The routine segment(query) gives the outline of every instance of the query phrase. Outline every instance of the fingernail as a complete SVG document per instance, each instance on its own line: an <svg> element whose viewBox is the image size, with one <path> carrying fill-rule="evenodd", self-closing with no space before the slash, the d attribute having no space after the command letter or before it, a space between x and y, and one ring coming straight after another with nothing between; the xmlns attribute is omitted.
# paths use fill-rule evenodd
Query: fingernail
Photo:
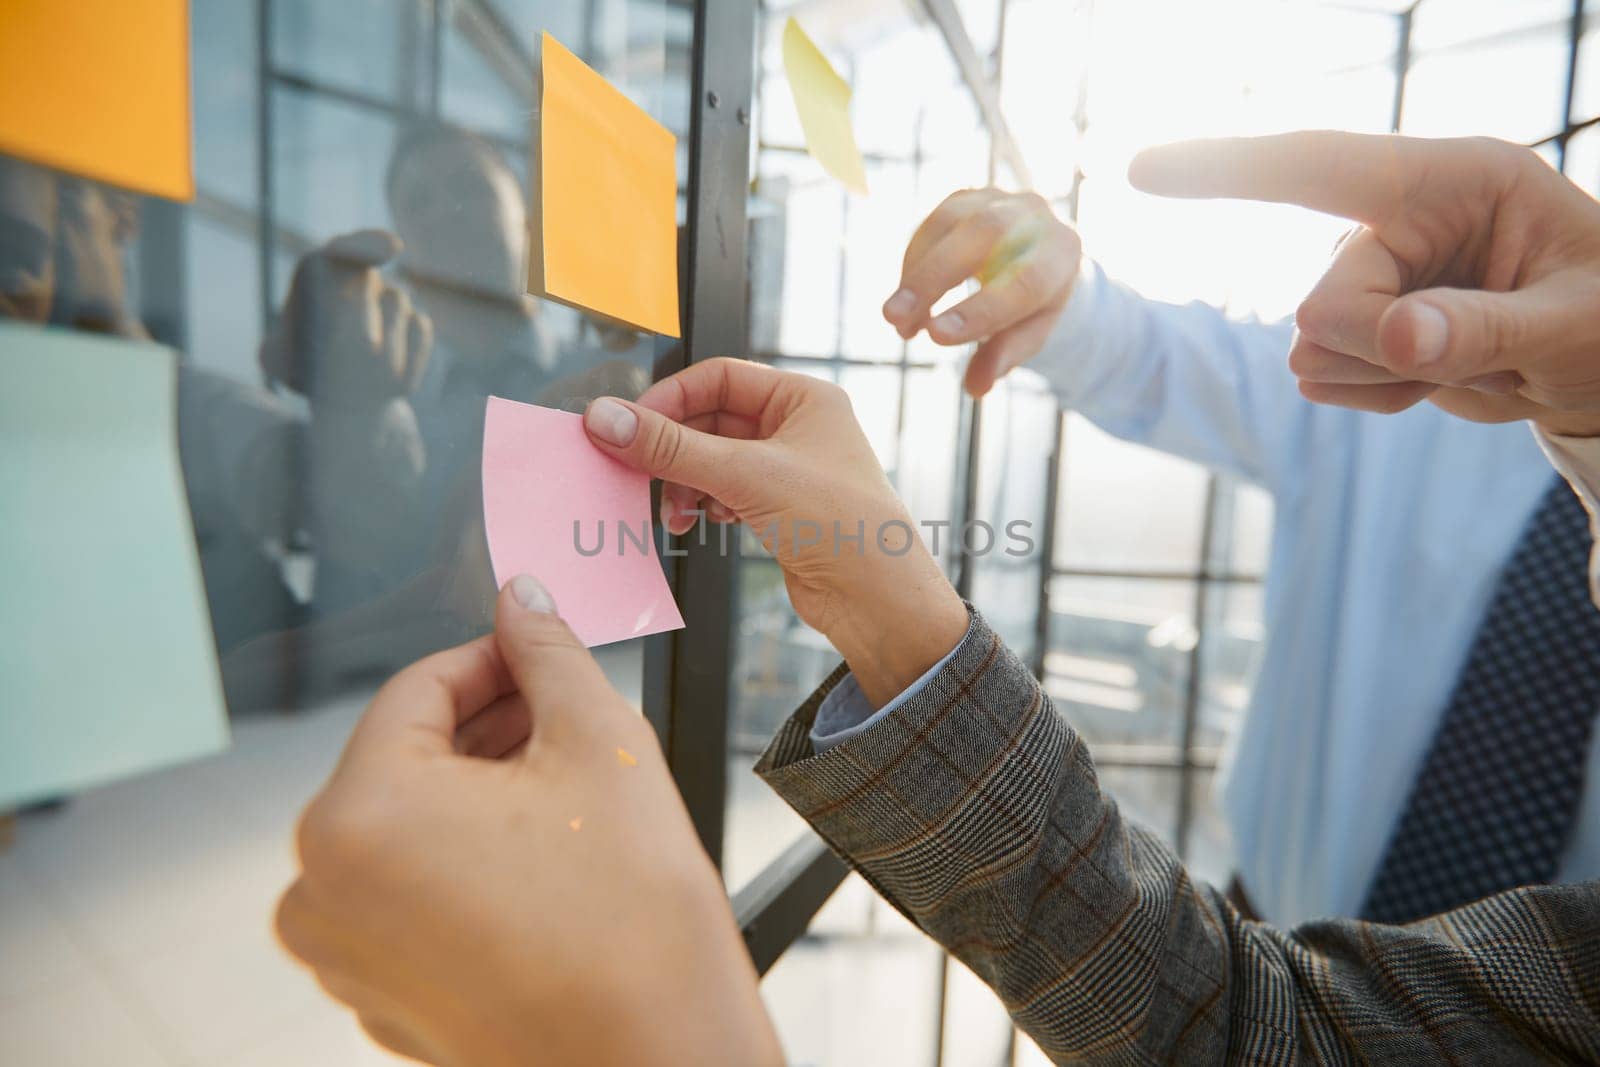
<svg viewBox="0 0 1600 1067"><path fill-rule="evenodd" d="M625 447L631 444L636 435L638 427L638 416L625 405L616 400L602 397L592 402L584 414L584 424L588 431L600 440L617 447Z"/></svg>
<svg viewBox="0 0 1600 1067"><path fill-rule="evenodd" d="M514 577L509 584L514 599L524 610L545 614L557 614L557 607L550 593L536 578L525 574Z"/></svg>
<svg viewBox="0 0 1600 1067"><path fill-rule="evenodd" d="M1449 330L1448 321L1442 312L1429 304L1419 302L1413 305L1412 310L1415 361L1419 365L1426 365L1434 362L1443 356L1448 340Z"/></svg>
<svg viewBox="0 0 1600 1067"><path fill-rule="evenodd" d="M916 301L915 295L910 289L902 288L887 300L882 310L886 317L892 320L901 318L909 314L914 308Z"/></svg>
<svg viewBox="0 0 1600 1067"><path fill-rule="evenodd" d="M930 324L930 329L945 334L953 334L959 332L965 324L964 316L958 311L950 310L936 317Z"/></svg>

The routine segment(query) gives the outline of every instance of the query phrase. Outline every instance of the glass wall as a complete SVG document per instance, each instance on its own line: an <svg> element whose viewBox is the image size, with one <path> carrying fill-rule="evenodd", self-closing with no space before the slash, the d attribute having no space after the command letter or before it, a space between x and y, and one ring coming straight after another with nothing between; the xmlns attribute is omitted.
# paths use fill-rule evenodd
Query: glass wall
<svg viewBox="0 0 1600 1067"><path fill-rule="evenodd" d="M180 352L182 457L236 743L227 755L86 794L23 816L0 864L0 945L25 928L27 969L0 967L0 1033L22 1018L75 1020L52 1031L79 1050L112 1040L117 1063L383 1063L271 944L264 920L290 872L284 843L374 686L401 663L486 629L491 598L475 478L483 402L490 393L577 410L594 394L634 394L687 357L682 344L638 335L522 293L537 38L549 30L678 135L679 224L692 245L700 30L732 18L732 7L661 0L206 0L192 4L197 198L179 207L0 158L0 254L59 262L45 296L0 292L9 314L60 327L164 342ZM1310 3L1162 0L763 0L754 19L746 290L696 294L693 269L683 270L686 301L747 301L749 356L840 383L914 517L950 575L1040 676L1059 707L1086 736L1123 811L1173 842L1201 877L1224 882L1233 863L1211 792L1254 676L1273 509L1262 489L1115 438L1058 404L1038 376L1020 370L976 407L959 390L963 352L899 338L880 315L915 225L953 190L987 184L1036 189L1080 229L1089 256L1150 298L1209 301L1240 317L1283 318L1318 276L1342 224L1275 206L1227 204L1200 210L1135 194L1122 178L1133 151L1158 140L1315 126L1425 134L1484 133L1535 144L1586 188L1600 191L1600 38L1572 0ZM765 977L765 994L795 1064L1042 1063L981 983L850 877ZM716 737L683 733L672 745L719 752L723 833L720 859L729 891L744 889L809 832L749 771L774 729L833 667L835 654L790 611L777 565L743 537L729 604L680 587L690 626L728 620L727 707L709 715ZM781 65L780 34L796 14L849 82L871 195L849 195L808 156ZM631 700L670 723L677 710L659 639L600 649L608 674ZM1018 558L961 543L967 519L1028 525L1037 550ZM991 92L1023 167L1009 161L974 88ZM975 54L979 87L954 57Z"/></svg>
<svg viewBox="0 0 1600 1067"><path fill-rule="evenodd" d="M574 410L599 393L637 395L671 342L636 335L566 307L525 296L527 187L539 32L554 33L687 142L691 11L663 0L616 3L407 3L388 0L332 5L293 0L196 4L196 134L199 194L183 228L190 286L185 350L198 399L186 412L194 456L210 453L207 435L238 436L240 425L258 425L253 481L193 464L190 482L232 709L307 704L378 678L420 654L486 629L493 591L486 568L476 470L484 398L491 394ZM637 704L641 698L641 641L603 652L611 676ZM207 521L213 511L250 512L270 493L273 524L214 534ZM388 358L404 368L400 381L369 382L363 363ZM398 318L397 337L359 338L368 314ZM231 583L242 570L253 576L249 593ZM680 152L680 188L686 183L686 149Z"/></svg>
<svg viewBox="0 0 1600 1067"><path fill-rule="evenodd" d="M378 1051L284 954L270 933L275 898L290 883L293 822L327 774L374 687L405 662L488 629L495 588L483 540L478 465L485 398L491 394L577 411L595 394L638 395L663 361L682 360L680 342L641 336L525 293L528 189L539 33L551 32L678 136L679 225L687 222L694 9L675 0L200 0L190 5L196 198L179 206L0 156L0 315L134 341L153 338L178 352L181 460L234 738L223 755L39 804L0 824L0 1062L47 1063L350 1065L398 1061ZM666 701L646 684L642 640L597 650L610 677L634 704Z"/></svg>

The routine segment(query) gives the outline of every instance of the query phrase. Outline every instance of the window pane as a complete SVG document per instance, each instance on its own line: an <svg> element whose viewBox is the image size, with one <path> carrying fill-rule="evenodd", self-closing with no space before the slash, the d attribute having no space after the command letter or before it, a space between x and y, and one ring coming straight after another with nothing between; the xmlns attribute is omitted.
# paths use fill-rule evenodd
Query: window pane
<svg viewBox="0 0 1600 1067"><path fill-rule="evenodd" d="M856 1063L900 1067L924 1067L935 1059L940 949L892 908L877 904L869 931L834 934L826 930L800 938L779 960L762 981L762 996L772 1017L789 1064L817 1067Z"/></svg>
<svg viewBox="0 0 1600 1067"><path fill-rule="evenodd" d="M1072 189L1074 172L1080 160L1081 145L1078 133L1071 120L1086 74L1092 44L1089 32L1089 3L1058 0L1012 0L1007 8L1002 105L1009 127L1023 150L1038 192L1048 197L1065 197Z"/></svg>
<svg viewBox="0 0 1600 1067"><path fill-rule="evenodd" d="M1262 619L1263 587L1254 583L1211 583L1208 588L1206 622L1202 638L1202 702L1194 742L1197 746L1217 750L1238 729L1247 708L1265 636Z"/></svg>
<svg viewBox="0 0 1600 1067"><path fill-rule="evenodd" d="M1593 195L1600 190L1600 125L1580 131L1568 143L1565 173L1570 180Z"/></svg>
<svg viewBox="0 0 1600 1067"><path fill-rule="evenodd" d="M843 266L843 230L846 193L834 182L815 179L801 185L781 176L761 181L762 199L781 220L782 262L782 297L777 334L777 351L792 355L836 355L841 344L841 273ZM802 170L807 162L799 157L777 157L771 165L775 168ZM778 233L776 223L757 231L758 238ZM763 174L771 173L764 164Z"/></svg>
<svg viewBox="0 0 1600 1067"><path fill-rule="evenodd" d="M530 58L525 78L497 69L455 23L444 29L441 81L440 113L449 120L503 138L526 143L532 138L531 117L534 110L532 63Z"/></svg>
<svg viewBox="0 0 1600 1067"><path fill-rule="evenodd" d="M1010 1018L997 994L963 963L951 956L948 967L943 1026L943 1049L942 1062L967 1067L986 1065L1001 1067L1007 1063L1006 1051L1013 1027Z"/></svg>
<svg viewBox="0 0 1600 1067"><path fill-rule="evenodd" d="M260 308L260 260L254 227L245 228L231 220L218 222L195 211L186 228L186 251L191 277L230 278L233 284L215 287L213 300L188 302L187 330L190 359L238 382L259 383L261 373L256 355L262 318Z"/></svg>
<svg viewBox="0 0 1600 1067"><path fill-rule="evenodd" d="M1592 22L1581 36L1573 103L1573 121L1581 121L1600 116L1600 29L1592 28Z"/></svg>
<svg viewBox="0 0 1600 1067"><path fill-rule="evenodd" d="M1197 769L1191 772L1191 822L1188 838L1188 855L1183 858L1193 879L1208 883L1219 889L1226 889L1235 873L1235 859L1229 831L1215 795L1217 775L1215 771Z"/></svg>
<svg viewBox="0 0 1600 1067"><path fill-rule="evenodd" d="M801 823L779 799L750 773L750 767L782 723L838 663L838 655L821 635L800 621L790 606L780 569L762 550L747 528L739 539L745 558L740 567L737 646L734 669L734 706L730 721L730 780L725 825L724 874L727 885L736 889L781 853L802 829ZM781 368L837 382L849 393L856 416L880 460L893 477L900 446L897 425L901 372L898 367L854 366L818 360L782 360Z"/></svg>
<svg viewBox="0 0 1600 1067"><path fill-rule="evenodd" d="M882 305L898 287L904 250L921 219L915 212L916 170L908 165L867 165L873 195L870 203L854 198L848 201L844 232L845 263L844 269L841 353L852 358L874 360L898 360L905 344L882 314Z"/></svg>
<svg viewBox="0 0 1600 1067"><path fill-rule="evenodd" d="M1121 442L1075 414L1068 418L1062 457L1062 481L1058 495L1056 566L1077 568L1197 570L1206 478L1202 468L1143 447Z"/></svg>
<svg viewBox="0 0 1600 1067"><path fill-rule="evenodd" d="M275 218L278 226L288 231L303 245L317 245L342 233L368 228L391 229L392 209L384 196L386 174L403 126L387 113L355 106L323 95L296 90L279 90L273 93Z"/></svg>
<svg viewBox="0 0 1600 1067"><path fill-rule="evenodd" d="M1485 135L1528 143L1558 132L1563 122L1568 47L1569 0L1532 0L1511 4L1474 0L1469 2L1423 3L1414 15L1412 66L1406 81L1402 131L1423 136Z"/></svg>
<svg viewBox="0 0 1600 1067"><path fill-rule="evenodd" d="M1044 536L1046 491L1059 411L1053 396L1025 375L1013 375L985 399L979 455L980 467L975 526L960 533L974 559L973 602L982 610L987 621L1024 662L1033 662L1036 649L1040 593L1045 580L1041 540Z"/></svg>
<svg viewBox="0 0 1600 1067"><path fill-rule="evenodd" d="M255 32L256 0L217 0L191 6L193 82L205 88L193 96L195 170L199 197L215 197L237 208L252 209L257 199L257 141L256 112L258 79Z"/></svg>
<svg viewBox="0 0 1600 1067"><path fill-rule="evenodd" d="M1175 768L1120 767L1099 763L1097 769L1101 789L1115 800L1121 815L1134 824L1159 836L1171 848L1176 840L1180 772Z"/></svg>
<svg viewBox="0 0 1600 1067"><path fill-rule="evenodd" d="M1193 618L1194 589L1193 582L1102 578L1056 578L1050 585L1050 650L1045 659L1047 691L1069 722L1084 735L1091 747L1113 745L1169 750L1180 741L1190 657L1197 639Z"/></svg>
<svg viewBox="0 0 1600 1067"><path fill-rule="evenodd" d="M961 431L961 398L959 381L953 372L943 368L910 370L906 373L902 439L896 465L888 472L910 514L919 522L947 519L954 514L957 469L955 444ZM941 552L938 557L946 562L953 558L950 552Z"/></svg>
<svg viewBox="0 0 1600 1067"><path fill-rule="evenodd" d="M425 371L403 401L404 419L360 429L360 405L325 403L276 371L277 389L262 392L257 226L251 200L203 199L188 224L190 361L258 392L220 386L192 389L186 443L198 433L258 435L191 453L249 464L248 473L194 468L190 493L204 500L257 497L226 506L233 524L244 514L260 531L228 535L230 558L208 561L208 575L273 574L293 624L300 687L309 693L373 678L408 658L486 625L487 595L473 466L483 396L492 393L572 408L596 392L638 392L663 342L646 341L572 310L523 298L526 152L402 117L405 108L376 107L306 87L273 90L274 287L278 308L300 325L267 338L267 349L292 335L300 362L349 359L329 293L303 292L291 309L281 306L298 262L328 239L367 227L395 231L406 249L382 276L433 324ZM392 2L355 23L312 4L275 4L277 33L291 69L370 94L429 81L429 49L394 45L432 26L427 12ZM630 89L656 114L687 114L687 12L636 4L610 8L601 28L633 42ZM253 634L241 591L213 589L213 614L226 641L223 650L232 693L246 706L283 698L285 635ZM514 133L526 139L527 109L487 57L525 51L527 40L494 39L495 24L479 20L470 35L448 21L458 75L474 70L503 95L448 94L452 119L492 131L503 114L516 114ZM204 118L210 94L197 98L199 188L238 189L255 145L248 126ZM197 70L253 54L249 23L211 13L196 21ZM639 698L640 649L632 646L603 653L625 692ZM442 597L429 583L448 584L452 594Z"/></svg>
<svg viewBox="0 0 1600 1067"><path fill-rule="evenodd" d="M1215 572L1233 575L1261 576L1265 573L1270 553L1274 505L1271 495L1260 487L1222 477L1219 481L1214 517L1212 555L1207 565Z"/></svg>
<svg viewBox="0 0 1600 1067"><path fill-rule="evenodd" d="M419 17L419 5L388 0L344 0L332 4L315 0L272 0L273 31L272 48L273 64L279 69L325 85L354 91L403 108L411 105L416 76L414 67L401 54L401 40L413 31L406 23Z"/></svg>

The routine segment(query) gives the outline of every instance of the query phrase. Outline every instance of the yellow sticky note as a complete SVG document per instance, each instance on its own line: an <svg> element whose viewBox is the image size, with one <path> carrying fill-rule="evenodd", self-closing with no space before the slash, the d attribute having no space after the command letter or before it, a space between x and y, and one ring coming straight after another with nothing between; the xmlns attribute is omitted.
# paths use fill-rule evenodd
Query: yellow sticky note
<svg viewBox="0 0 1600 1067"><path fill-rule="evenodd" d="M137 191L180 200L193 199L190 123L189 23L187 0L5 0L0 5L0 152Z"/></svg>
<svg viewBox="0 0 1600 1067"><path fill-rule="evenodd" d="M792 16L785 26L783 45L785 69L810 154L832 175L853 191L864 194L868 192L864 163L853 132L850 115L851 87L835 71L825 56Z"/></svg>
<svg viewBox="0 0 1600 1067"><path fill-rule="evenodd" d="M619 746L616 750L616 755L619 765L627 767L636 766L638 761L631 753Z"/></svg>
<svg viewBox="0 0 1600 1067"><path fill-rule="evenodd" d="M534 203L528 291L630 326L674 337L679 336L677 260L675 136L551 36L542 35L541 96Z"/></svg>

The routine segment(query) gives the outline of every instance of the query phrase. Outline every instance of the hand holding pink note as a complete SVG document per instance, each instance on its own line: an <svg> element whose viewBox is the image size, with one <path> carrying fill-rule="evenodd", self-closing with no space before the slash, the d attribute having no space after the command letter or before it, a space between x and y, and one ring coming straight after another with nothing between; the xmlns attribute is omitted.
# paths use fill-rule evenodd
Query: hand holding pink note
<svg viewBox="0 0 1600 1067"><path fill-rule="evenodd" d="M577 415L490 396L486 408L482 465L482 491L487 542L497 587L523 572L535 576L550 590L564 618L584 644L593 646L681 628L684 624L654 550L648 476L627 467L592 447Z"/></svg>

